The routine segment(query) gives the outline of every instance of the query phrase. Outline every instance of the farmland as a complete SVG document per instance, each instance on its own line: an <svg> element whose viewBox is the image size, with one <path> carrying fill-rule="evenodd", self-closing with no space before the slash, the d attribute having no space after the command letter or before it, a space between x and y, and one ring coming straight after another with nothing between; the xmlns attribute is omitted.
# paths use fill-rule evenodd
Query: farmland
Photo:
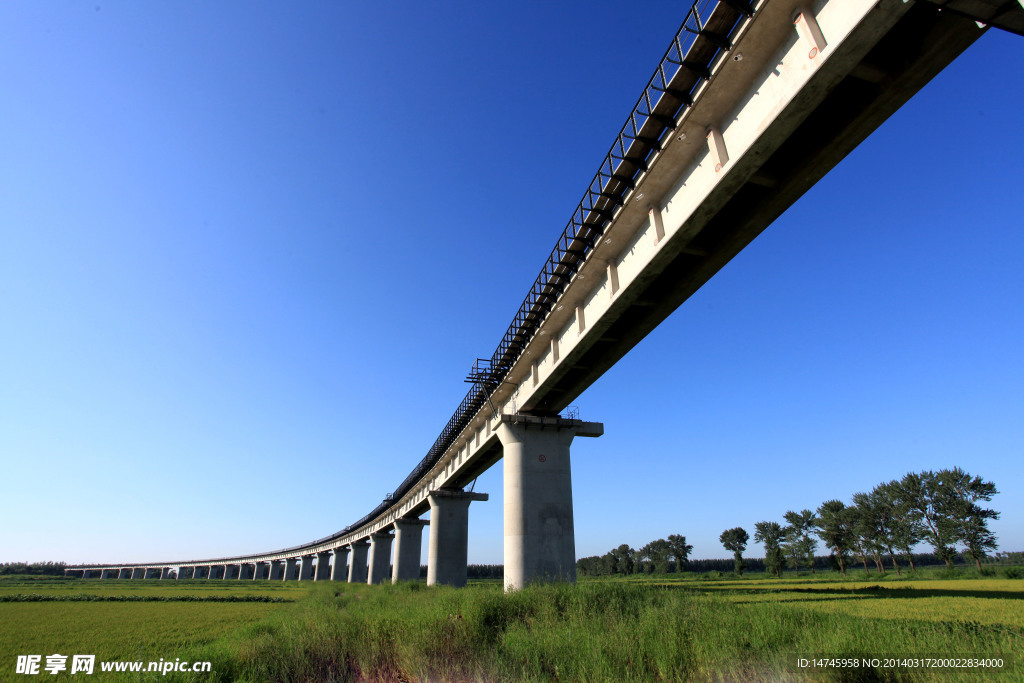
<svg viewBox="0 0 1024 683"><path fill-rule="evenodd" d="M504 680L1021 680L1020 654L1024 640L1024 581L966 573L950 579L920 571L915 578L854 574L844 580L832 573L790 578L660 577L649 576L582 581L579 585L539 585L505 596L499 582L478 582L464 589L428 588L421 584L375 587L342 583L47 581L18 586L0 581L0 595L33 593L190 596L277 596L294 602L264 603L164 603L80 602L0 603L0 648L6 670L21 653L93 653L108 658L212 660L214 673L166 677L170 680ZM1002 657L1001 671L861 667L843 672L812 671L795 665L799 658Z"/></svg>

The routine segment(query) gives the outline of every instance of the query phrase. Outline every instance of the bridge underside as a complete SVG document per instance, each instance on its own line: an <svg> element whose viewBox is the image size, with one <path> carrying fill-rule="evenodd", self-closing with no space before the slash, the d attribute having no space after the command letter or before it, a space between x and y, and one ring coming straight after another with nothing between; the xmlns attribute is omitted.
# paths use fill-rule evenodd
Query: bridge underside
<svg viewBox="0 0 1024 683"><path fill-rule="evenodd" d="M659 272L617 303L621 310L615 315L603 316L607 322L596 341L565 364L554 388L535 404L523 407L540 412L559 412L664 320L929 81L977 39L979 32L972 19L922 3L915 4L821 101L804 109L805 117L795 128L781 117L777 124L779 145L757 164L755 155L747 155L745 169L732 169L746 180L738 189L722 187L717 191L733 193L713 215L698 217L704 224L691 227L695 232L685 250L660 254L669 261L665 267L651 269Z"/></svg>

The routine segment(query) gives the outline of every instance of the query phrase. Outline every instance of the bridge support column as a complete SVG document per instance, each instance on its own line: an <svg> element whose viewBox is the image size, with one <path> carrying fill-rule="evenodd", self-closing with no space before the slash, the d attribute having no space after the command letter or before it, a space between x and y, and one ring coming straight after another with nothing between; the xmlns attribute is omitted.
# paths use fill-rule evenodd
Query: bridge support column
<svg viewBox="0 0 1024 683"><path fill-rule="evenodd" d="M314 581L324 581L330 579L330 568L329 564L330 558L330 552L326 551L317 554L317 561Z"/></svg>
<svg viewBox="0 0 1024 683"><path fill-rule="evenodd" d="M366 583L373 585L383 583L387 576L391 567L391 551L393 536L387 532L379 532L371 535L370 540L369 563L369 576Z"/></svg>
<svg viewBox="0 0 1024 683"><path fill-rule="evenodd" d="M283 579L284 573L284 562L280 560L274 560L270 562L269 569L269 580L274 581Z"/></svg>
<svg viewBox="0 0 1024 683"><path fill-rule="evenodd" d="M603 434L603 424L576 420L522 415L503 415L496 431L503 448L504 534L504 585L506 591L519 589L536 580L576 582L575 550L570 457L570 446L575 436L599 436Z"/></svg>
<svg viewBox="0 0 1024 683"><path fill-rule="evenodd" d="M160 579L161 569L151 567L146 569L145 576L144 578L149 579Z"/></svg>
<svg viewBox="0 0 1024 683"><path fill-rule="evenodd" d="M170 567L164 567L159 571L161 571L160 578L161 580L169 578L170 574Z"/></svg>
<svg viewBox="0 0 1024 683"><path fill-rule="evenodd" d="M419 579L420 564L422 549L422 534L423 528L430 521L417 519L396 519L395 527L394 555L392 577L392 584L401 581L413 581Z"/></svg>
<svg viewBox="0 0 1024 683"><path fill-rule="evenodd" d="M349 547L340 547L334 549L332 562L331 577L331 581L347 581L348 577L348 561Z"/></svg>
<svg viewBox="0 0 1024 683"><path fill-rule="evenodd" d="M101 580L110 578L111 576L111 571L113 570L108 569L104 569L101 571L100 578Z"/></svg>
<svg viewBox="0 0 1024 683"><path fill-rule="evenodd" d="M268 566L265 562L258 562L254 564L253 580L263 580L267 578Z"/></svg>
<svg viewBox="0 0 1024 683"><path fill-rule="evenodd" d="M145 568L140 567L136 567L131 569L131 580L140 580L145 578Z"/></svg>
<svg viewBox="0 0 1024 683"><path fill-rule="evenodd" d="M225 565L225 569L223 579L230 580L237 579L241 570L241 566L236 564L229 564Z"/></svg>
<svg viewBox="0 0 1024 683"><path fill-rule="evenodd" d="M294 580L298 580L298 566L299 558L288 558L285 562L285 569L283 577L282 577L284 581Z"/></svg>
<svg viewBox="0 0 1024 683"><path fill-rule="evenodd" d="M314 575L313 570L313 561L316 556L311 554L302 556L301 561L301 570L299 580L312 580Z"/></svg>
<svg viewBox="0 0 1024 683"><path fill-rule="evenodd" d="M483 501L488 499L488 495L481 493L470 493L455 489L440 489L427 494L431 512L429 541L428 550L428 571L427 586L440 584L461 587L467 584L468 526L468 508L471 501L478 500Z"/></svg>
<svg viewBox="0 0 1024 683"><path fill-rule="evenodd" d="M178 574L178 579L191 579L195 578L196 567L179 567Z"/></svg>
<svg viewBox="0 0 1024 683"><path fill-rule="evenodd" d="M348 583L359 583L366 582L367 578L367 554L369 547L369 543L364 540L351 543L351 559L349 567Z"/></svg>
<svg viewBox="0 0 1024 683"><path fill-rule="evenodd" d="M238 580L251 580L255 572L255 564L244 563L239 566L239 573Z"/></svg>
<svg viewBox="0 0 1024 683"><path fill-rule="evenodd" d="M118 579L131 579L132 573L132 569L128 568L121 568L118 574Z"/></svg>

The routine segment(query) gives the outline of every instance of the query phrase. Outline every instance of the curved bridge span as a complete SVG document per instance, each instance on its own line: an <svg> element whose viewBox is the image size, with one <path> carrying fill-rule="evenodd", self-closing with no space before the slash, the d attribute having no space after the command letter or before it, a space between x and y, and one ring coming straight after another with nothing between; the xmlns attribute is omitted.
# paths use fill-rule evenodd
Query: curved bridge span
<svg viewBox="0 0 1024 683"><path fill-rule="evenodd" d="M600 437L604 425L558 414L727 263L896 110L991 26L1024 35L1024 0L696 0L493 354L477 361L467 379L473 386L424 458L390 496L360 520L327 537L285 549L233 557L138 564L79 565L67 571L98 578L170 578L198 578L302 580L395 581L419 577L423 527L429 523L428 584L465 585L469 505L488 496L463 489L498 460L503 460L505 587L512 590L536 579L575 580L575 553L569 449L575 437ZM418 519L430 509L430 521Z"/></svg>

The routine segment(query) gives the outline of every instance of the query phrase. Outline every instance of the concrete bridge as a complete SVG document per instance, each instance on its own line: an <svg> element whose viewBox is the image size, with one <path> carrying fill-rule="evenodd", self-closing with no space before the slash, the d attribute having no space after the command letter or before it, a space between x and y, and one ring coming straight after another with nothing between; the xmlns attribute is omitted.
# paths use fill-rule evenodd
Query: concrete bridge
<svg viewBox="0 0 1024 683"><path fill-rule="evenodd" d="M477 361L468 377L472 388L425 457L391 495L362 519L327 537L282 550L203 560L78 566L68 569L86 578L167 579L175 568L177 578L232 580L320 580L380 582L418 579L424 526L430 524L427 584L465 585L467 576L468 513L472 501L487 501L487 495L464 489L498 460L503 461L505 588L517 589L534 580L575 580L575 558L570 449L576 437L600 437L604 425L560 413L933 77L992 26L1024 35L1022 0L701 0L695 2L493 355Z"/></svg>

